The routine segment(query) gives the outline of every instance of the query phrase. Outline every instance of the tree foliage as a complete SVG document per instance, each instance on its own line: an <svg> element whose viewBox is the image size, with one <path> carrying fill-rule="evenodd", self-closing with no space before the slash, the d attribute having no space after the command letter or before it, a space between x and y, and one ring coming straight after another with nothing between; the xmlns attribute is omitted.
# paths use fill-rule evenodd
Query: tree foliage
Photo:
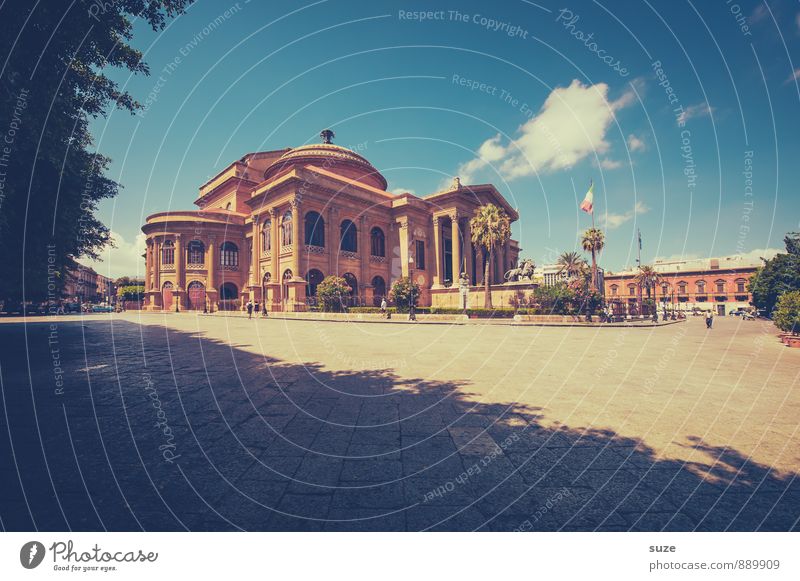
<svg viewBox="0 0 800 581"><path fill-rule="evenodd" d="M778 300L773 319L776 326L781 330L785 332L800 333L800 291L792 291L783 293Z"/></svg>
<svg viewBox="0 0 800 581"><path fill-rule="evenodd" d="M0 193L0 252L3 257L3 275L0 279L0 297L11 301L49 299L48 282L60 288L77 257L97 258L101 249L110 242L110 230L95 217L99 202L115 196L120 186L105 175L111 160L94 152L88 123L115 106L133 112L140 106L134 98L103 73L109 67L126 69L135 74L149 74L141 53L127 43L132 39L134 19L146 22L155 30L163 29L167 20L182 12L190 0L118 0L114 2L80 0L70 3L9 0L0 5L3 32L0 36L0 56L6 64L0 70L0 127L5 148L0 148L2 179Z"/></svg>
<svg viewBox="0 0 800 581"><path fill-rule="evenodd" d="M408 312L412 304L416 307L420 294L420 289L419 285L413 282L407 277L401 277L394 282L390 290L390 297L395 304L398 312Z"/></svg>
<svg viewBox="0 0 800 581"><path fill-rule="evenodd" d="M781 295L788 292L800 290L800 233L788 233L784 239L787 252L778 254L773 258L764 263L749 280L749 290L753 297L753 303L758 309L762 309L769 315L776 306Z"/></svg>
<svg viewBox="0 0 800 581"><path fill-rule="evenodd" d="M329 275L322 280L317 286L316 291L316 296L322 307L322 310L326 312L341 312L345 310L346 299L350 296L351 288L344 278L333 275Z"/></svg>

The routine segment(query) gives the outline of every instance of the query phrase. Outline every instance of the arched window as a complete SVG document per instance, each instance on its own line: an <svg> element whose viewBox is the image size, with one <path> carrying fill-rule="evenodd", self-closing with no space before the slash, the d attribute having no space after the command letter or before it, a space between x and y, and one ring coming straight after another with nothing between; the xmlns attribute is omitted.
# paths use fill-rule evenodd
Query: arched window
<svg viewBox="0 0 800 581"><path fill-rule="evenodd" d="M323 273L317 269L312 269L307 272L306 279L307 283L306 296L310 298L316 297L317 286L323 281L324 277Z"/></svg>
<svg viewBox="0 0 800 581"><path fill-rule="evenodd" d="M325 247L325 226L324 221L320 214L314 211L310 211L305 215L304 234L305 245L321 247Z"/></svg>
<svg viewBox="0 0 800 581"><path fill-rule="evenodd" d="M291 211L287 211L283 216L282 220L281 229L281 246L288 246L292 244L292 215Z"/></svg>
<svg viewBox="0 0 800 581"><path fill-rule="evenodd" d="M705 281L701 280L697 281L696 285L698 294L704 294L706 291L705 287L706 285Z"/></svg>
<svg viewBox="0 0 800 581"><path fill-rule="evenodd" d="M174 242L171 240L166 240L162 246L162 264L169 265L174 264Z"/></svg>
<svg viewBox="0 0 800 581"><path fill-rule="evenodd" d="M357 241L357 230L355 224L350 220L346 219L341 223L340 230L341 239L340 250L347 252L357 252L358 248Z"/></svg>
<svg viewBox="0 0 800 581"><path fill-rule="evenodd" d="M232 209L232 205L231 202L228 202L225 207L225 211L226 210L230 211Z"/></svg>
<svg viewBox="0 0 800 581"><path fill-rule="evenodd" d="M384 279L380 276L375 276L372 280L373 292L374 300L373 298L374 306L380 306L382 300L386 295L386 284Z"/></svg>
<svg viewBox="0 0 800 581"><path fill-rule="evenodd" d="M618 285L615 284L610 286L612 296L616 296L618 293Z"/></svg>
<svg viewBox="0 0 800 581"><path fill-rule="evenodd" d="M381 257L385 257L385 235L381 228L377 227L373 227L370 233L371 246L370 251L372 256Z"/></svg>
<svg viewBox="0 0 800 581"><path fill-rule="evenodd" d="M206 309L206 296L205 287L200 281L191 281L187 288L188 309L198 311Z"/></svg>
<svg viewBox="0 0 800 581"><path fill-rule="evenodd" d="M684 281L682 281L678 283L678 293L681 294L687 294L687 283Z"/></svg>
<svg viewBox="0 0 800 581"><path fill-rule="evenodd" d="M266 254L271 251L271 233L272 225L271 220L267 220L262 224L261 233L261 242L262 254Z"/></svg>
<svg viewBox="0 0 800 581"><path fill-rule="evenodd" d="M220 265L224 267L238 267L239 261L239 253L238 248L233 242L225 241L220 247Z"/></svg>
<svg viewBox="0 0 800 581"><path fill-rule="evenodd" d="M192 240L187 247L187 264L200 265L204 264L205 246L200 240Z"/></svg>
<svg viewBox="0 0 800 581"><path fill-rule="evenodd" d="M725 281L721 279L716 281L715 280L716 292L719 293L725 293Z"/></svg>

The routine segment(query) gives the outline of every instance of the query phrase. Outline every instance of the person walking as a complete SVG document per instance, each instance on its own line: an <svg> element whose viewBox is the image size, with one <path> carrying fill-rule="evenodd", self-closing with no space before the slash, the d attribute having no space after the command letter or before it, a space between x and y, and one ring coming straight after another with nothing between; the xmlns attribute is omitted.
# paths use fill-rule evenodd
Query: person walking
<svg viewBox="0 0 800 581"><path fill-rule="evenodd" d="M254 306L252 301L248 300L246 307L248 315L248 319L252 319L252 314Z"/></svg>
<svg viewBox="0 0 800 581"><path fill-rule="evenodd" d="M705 320L707 328L711 330L713 323L713 310L709 310L706 314Z"/></svg>
<svg viewBox="0 0 800 581"><path fill-rule="evenodd" d="M381 315L385 318L387 313L387 304L386 299L387 298L383 297L380 304Z"/></svg>
<svg viewBox="0 0 800 581"><path fill-rule="evenodd" d="M254 312L256 316L257 318L260 312L260 303L257 301L255 301L254 308Z"/></svg>

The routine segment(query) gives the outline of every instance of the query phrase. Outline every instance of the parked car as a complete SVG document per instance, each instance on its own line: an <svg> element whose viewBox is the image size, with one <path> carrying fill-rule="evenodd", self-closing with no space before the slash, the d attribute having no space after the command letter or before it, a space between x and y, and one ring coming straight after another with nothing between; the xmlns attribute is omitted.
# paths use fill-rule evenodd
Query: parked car
<svg viewBox="0 0 800 581"><path fill-rule="evenodd" d="M743 309L739 308L741 309L736 309L732 310L729 314L729 316L742 316L751 313L747 309Z"/></svg>
<svg viewBox="0 0 800 581"><path fill-rule="evenodd" d="M97 304L99 305L91 305L91 312L96 313L109 313L114 311L114 307L107 305L103 305Z"/></svg>

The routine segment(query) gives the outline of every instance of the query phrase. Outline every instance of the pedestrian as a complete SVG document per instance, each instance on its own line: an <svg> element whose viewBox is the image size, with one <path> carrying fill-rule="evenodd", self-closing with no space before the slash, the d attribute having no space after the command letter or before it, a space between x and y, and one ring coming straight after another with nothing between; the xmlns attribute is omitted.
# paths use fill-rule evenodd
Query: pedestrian
<svg viewBox="0 0 800 581"><path fill-rule="evenodd" d="M255 301L254 307L254 311L256 316L260 313L260 305L258 301Z"/></svg>
<svg viewBox="0 0 800 581"><path fill-rule="evenodd" d="M387 304L386 299L387 298L383 297L380 304L380 308L382 316L383 317L385 318L387 313Z"/></svg>
<svg viewBox="0 0 800 581"><path fill-rule="evenodd" d="M713 310L709 310L706 314L705 320L708 329L711 329L713 324Z"/></svg>
<svg viewBox="0 0 800 581"><path fill-rule="evenodd" d="M252 319L252 314L254 306L252 301L249 300L246 305L249 320L250 319Z"/></svg>

